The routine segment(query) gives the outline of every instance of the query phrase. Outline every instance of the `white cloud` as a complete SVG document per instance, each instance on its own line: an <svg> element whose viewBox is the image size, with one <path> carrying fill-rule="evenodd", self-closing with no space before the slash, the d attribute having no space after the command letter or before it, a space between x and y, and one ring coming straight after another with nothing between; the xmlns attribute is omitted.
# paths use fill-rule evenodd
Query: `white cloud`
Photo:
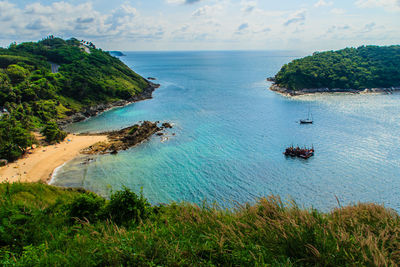
<svg viewBox="0 0 400 267"><path fill-rule="evenodd" d="M373 31L375 29L376 29L377 26L375 22L371 22L371 23L366 24L361 32L363 33L367 33Z"/></svg>
<svg viewBox="0 0 400 267"><path fill-rule="evenodd" d="M256 30L253 31L254 34L258 34L262 33L264 34L270 32L271 32L271 28L267 27L263 27L263 28Z"/></svg>
<svg viewBox="0 0 400 267"><path fill-rule="evenodd" d="M38 3L34 3L29 5L28 4L25 8L25 12L28 14L46 15L51 14L53 10L54 9L50 6L43 6L42 4Z"/></svg>
<svg viewBox="0 0 400 267"><path fill-rule="evenodd" d="M195 10L192 14L193 17L211 16L213 16L215 15L222 10L222 6L218 4L217 5L211 6L206 5L206 6L201 7Z"/></svg>
<svg viewBox="0 0 400 267"><path fill-rule="evenodd" d="M203 0L167 0L167 3L174 4L193 4L201 1Z"/></svg>
<svg viewBox="0 0 400 267"><path fill-rule="evenodd" d="M134 20L138 13L136 9L134 7L124 4L117 8L112 11L111 15L107 18L106 23L109 23L112 30L118 30L116 29L125 30L131 26L135 23Z"/></svg>
<svg viewBox="0 0 400 267"><path fill-rule="evenodd" d="M373 22L363 24L350 26L346 24L342 25L337 25L331 26L321 38L333 40L344 41L349 42L349 40L353 43L357 43L360 45L368 43L368 41L373 41L374 45L375 44L383 39L388 38L395 33L390 29L388 29L384 26ZM355 47L355 44L351 45Z"/></svg>
<svg viewBox="0 0 400 267"><path fill-rule="evenodd" d="M388 11L395 12L399 12L400 10L400 0L358 0L355 2L358 7L364 8L368 8L379 7L383 8Z"/></svg>
<svg viewBox="0 0 400 267"><path fill-rule="evenodd" d="M339 32L342 33L351 29L352 28L348 25L338 25L340 26L333 25L335 26L331 26L327 31L328 34L333 33Z"/></svg>
<svg viewBox="0 0 400 267"><path fill-rule="evenodd" d="M205 7L201 7L195 10L192 14L192 16L202 16L207 15L208 12L212 10L213 9L209 6L203 6Z"/></svg>
<svg viewBox="0 0 400 267"><path fill-rule="evenodd" d="M324 0L320 0L314 4L314 8L315 7L319 8L317 7L332 6L333 4L333 2L328 2Z"/></svg>
<svg viewBox="0 0 400 267"><path fill-rule="evenodd" d="M330 12L333 14L340 15L345 14L346 12L346 10L339 8L333 8Z"/></svg>
<svg viewBox="0 0 400 267"><path fill-rule="evenodd" d="M39 17L34 21L27 24L26 28L30 30L42 30L46 28L53 28L50 26L52 26L49 20L44 17Z"/></svg>
<svg viewBox="0 0 400 267"><path fill-rule="evenodd" d="M106 14L102 14L94 9L90 2L74 5L64 2L57 2L47 5L39 3L35 3L27 5L23 8L19 8L8 2L4 1L0 3L0 21L5 21L0 24L0 29L3 38L20 38L20 36L39 39L49 34L53 34L62 37L70 37L72 36L89 38L93 39L99 37L115 38L116 36L121 37L141 39L160 38L164 32L163 28L159 26L154 26L153 22L144 23L142 20L135 20L139 13L135 8L127 4L124 4Z"/></svg>
<svg viewBox="0 0 400 267"><path fill-rule="evenodd" d="M93 41L96 45L105 49L140 49L144 50L189 49L297 49L304 44L311 48L324 46L328 48L334 44L342 46L363 44L370 40L377 44L398 43L400 35L398 13L383 13L378 7L393 9L397 6L397 2L392 0L355 0L341 5L339 9L332 5L335 0L312 0L310 9L305 9L306 4L298 2L290 4L290 10L286 4L276 8L267 1L253 0L210 0L204 1L162 0L149 11L144 4L129 4L137 1L126 1L121 6L112 2L84 0L80 2L69 0L58 1L38 0L0 0L0 45L7 45L12 41L23 41L38 40L49 34L66 38L73 37ZM357 2L360 9L354 9L351 5ZM344 10L348 16L338 16L332 14L343 14ZM378 25L371 25L371 16L374 20ZM373 9L363 9L368 7L376 7ZM300 39L300 43L293 42Z"/></svg>
<svg viewBox="0 0 400 267"><path fill-rule="evenodd" d="M257 6L257 2L253 1L244 1L246 2L242 2L242 7L241 11L243 12L250 13L255 10Z"/></svg>
<svg viewBox="0 0 400 267"><path fill-rule="evenodd" d="M305 9L301 9L291 14L287 20L285 21L284 25L287 26L291 25L292 24L298 24L298 23L302 24L306 20L306 16L307 10Z"/></svg>
<svg viewBox="0 0 400 267"><path fill-rule="evenodd" d="M15 16L20 15L21 12L17 9L15 5L8 2L0 2L0 21L8 22L12 21L17 17ZM1 29L4 30L6 29Z"/></svg>

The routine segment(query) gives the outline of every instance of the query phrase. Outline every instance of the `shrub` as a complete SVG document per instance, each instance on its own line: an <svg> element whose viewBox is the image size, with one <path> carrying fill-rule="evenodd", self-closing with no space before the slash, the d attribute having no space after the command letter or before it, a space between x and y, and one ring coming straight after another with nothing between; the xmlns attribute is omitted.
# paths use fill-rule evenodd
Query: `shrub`
<svg viewBox="0 0 400 267"><path fill-rule="evenodd" d="M56 122L52 121L50 123L49 121L41 131L41 134L45 136L45 138L48 143L58 143L64 140L67 135L68 134L64 131L60 130Z"/></svg>
<svg viewBox="0 0 400 267"><path fill-rule="evenodd" d="M123 191L117 191L116 193L112 194L106 210L109 215L114 222L120 225L124 225L135 224L146 218L150 215L151 211L150 205L141 192L139 196L133 192L129 189L125 187Z"/></svg>
<svg viewBox="0 0 400 267"><path fill-rule="evenodd" d="M93 194L82 194L77 197L74 200L69 206L69 215L71 218L86 219L91 222L96 221L99 217L106 201L102 198Z"/></svg>

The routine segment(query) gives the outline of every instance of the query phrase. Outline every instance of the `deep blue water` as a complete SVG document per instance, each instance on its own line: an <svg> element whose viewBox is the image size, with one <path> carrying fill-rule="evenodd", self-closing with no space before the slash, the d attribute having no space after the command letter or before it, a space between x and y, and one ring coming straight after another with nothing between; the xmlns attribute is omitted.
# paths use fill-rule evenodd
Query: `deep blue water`
<svg viewBox="0 0 400 267"><path fill-rule="evenodd" d="M153 203L167 203L173 201L186 201L199 203L204 200L215 201L224 206L229 206L235 202L254 202L258 197L276 194L287 200L294 200L302 206L327 210L338 206L335 196L339 199L342 205L357 202L376 202L400 210L400 94L386 95L318 95L287 98L268 90L269 84L264 78L274 75L282 65L297 57L303 56L300 52L131 52L121 59L134 70L145 77L156 77L162 86L156 90L152 99L109 111L97 117L71 126L69 130L77 132L100 131L123 128L143 120L173 121L174 126L167 141L156 137L134 148L115 155L97 156L91 164L81 165L82 157L68 163L59 170L54 180L55 185L83 187L105 195L126 185L138 192L142 187L145 196ZM309 160L286 158L282 153L286 146L291 145L313 145L317 153ZM297 120L306 117L310 108L316 124L310 125L298 125Z"/></svg>

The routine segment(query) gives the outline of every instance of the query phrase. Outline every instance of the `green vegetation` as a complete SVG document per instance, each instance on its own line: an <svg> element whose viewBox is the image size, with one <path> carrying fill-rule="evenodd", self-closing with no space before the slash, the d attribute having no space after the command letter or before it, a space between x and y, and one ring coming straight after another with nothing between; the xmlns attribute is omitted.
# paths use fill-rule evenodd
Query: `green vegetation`
<svg viewBox="0 0 400 267"><path fill-rule="evenodd" d="M339 51L317 52L310 56L300 59L295 60L283 66L275 77L275 83L280 87L287 88L293 90L299 90L307 88L327 88L331 89L335 88L348 89L383 88L388 88L394 86L400 86L400 45L383 47L375 46L363 46L356 48L347 48Z"/></svg>
<svg viewBox="0 0 400 267"><path fill-rule="evenodd" d="M64 140L67 135L67 133L66 132L59 129L58 125L54 121L50 121L44 126L40 133L44 136L46 141L49 143L59 143L59 142Z"/></svg>
<svg viewBox="0 0 400 267"><path fill-rule="evenodd" d="M12 44L6 49L0 48L0 111L4 108L10 113L0 117L0 124L5 125L11 124L14 130L19 133L18 140L5 131L0 131L0 158L5 158L9 160L13 160L19 157L31 143L30 131L42 129L48 123L53 123L51 127L56 129L49 130L47 125L43 131L48 132L49 141L60 141L65 135L57 128L56 121L95 104L110 102L122 99L128 99L139 93L148 85L147 81L133 71L118 59L87 42L82 43L75 39L65 40L51 36L38 42L23 43L18 45ZM51 73L51 63L55 69L59 66L58 73ZM22 140L22 136L26 136L26 140Z"/></svg>
<svg viewBox="0 0 400 267"><path fill-rule="evenodd" d="M31 146L35 143L35 139L33 135L25 128L21 122L12 117L7 117L0 119L0 153L1 157L10 160L14 160L16 159L25 152L26 148Z"/></svg>
<svg viewBox="0 0 400 267"><path fill-rule="evenodd" d="M258 266L263 265L286 266L395 266L400 260L400 216L395 212L375 204L359 204L334 210L328 213L322 213L314 209L304 210L293 204L285 206L276 196L260 200L254 205L245 205L230 211L207 205L199 206L183 203L158 206L151 206L142 196L138 196L127 189L113 194L108 201L94 194L83 190L58 188L42 184L0 184L0 265L31 266L154 266L162 265L167 266Z"/></svg>

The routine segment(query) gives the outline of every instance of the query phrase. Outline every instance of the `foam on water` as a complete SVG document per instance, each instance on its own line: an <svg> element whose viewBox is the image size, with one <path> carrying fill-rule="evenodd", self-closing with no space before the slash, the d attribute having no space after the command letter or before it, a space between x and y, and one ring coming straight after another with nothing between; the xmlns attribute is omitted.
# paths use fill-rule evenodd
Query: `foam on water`
<svg viewBox="0 0 400 267"><path fill-rule="evenodd" d="M52 173L50 181L49 180L48 184L51 185L53 184L56 177L57 177L58 173L60 170L60 169L64 167L68 162L64 162L64 163L54 169L53 173Z"/></svg>

